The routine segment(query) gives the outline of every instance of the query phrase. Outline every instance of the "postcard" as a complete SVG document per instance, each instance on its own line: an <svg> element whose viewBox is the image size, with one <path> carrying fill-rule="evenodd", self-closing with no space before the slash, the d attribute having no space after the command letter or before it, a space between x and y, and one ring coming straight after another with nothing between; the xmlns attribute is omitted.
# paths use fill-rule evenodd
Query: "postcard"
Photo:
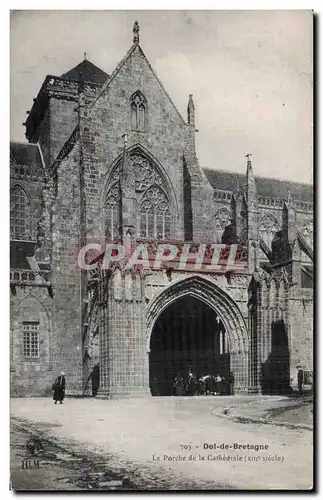
<svg viewBox="0 0 323 500"><path fill-rule="evenodd" d="M10 487L16 491L99 491L309 490L313 489L313 222L313 11L202 11L17 10L11 12L10 275L10 388L11 446Z"/></svg>

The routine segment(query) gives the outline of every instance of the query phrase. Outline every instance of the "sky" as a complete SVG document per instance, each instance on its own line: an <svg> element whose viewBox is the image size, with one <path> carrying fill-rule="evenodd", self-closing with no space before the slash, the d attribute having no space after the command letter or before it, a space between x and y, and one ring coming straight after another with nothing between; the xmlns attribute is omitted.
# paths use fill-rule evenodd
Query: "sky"
<svg viewBox="0 0 323 500"><path fill-rule="evenodd" d="M10 23L10 140L25 141L23 124L46 74L61 75L83 60L85 51L89 60L110 74L132 44L132 29L134 21L138 20L140 27L140 44L152 66L185 120L189 93L194 95L196 123L196 147L200 165L207 168L245 172L245 153L251 153L255 175L312 183L313 101L312 37L312 13L308 11L138 11L45 11L12 11Z"/></svg>

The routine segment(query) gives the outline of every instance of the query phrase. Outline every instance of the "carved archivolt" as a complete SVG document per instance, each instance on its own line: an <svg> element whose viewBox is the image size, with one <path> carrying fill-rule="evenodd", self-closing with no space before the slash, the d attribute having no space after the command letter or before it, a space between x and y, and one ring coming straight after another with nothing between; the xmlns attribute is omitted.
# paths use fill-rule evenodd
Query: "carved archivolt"
<svg viewBox="0 0 323 500"><path fill-rule="evenodd" d="M204 277L194 275L177 281L166 287L151 301L147 307L147 349L149 349L150 342L150 338L155 322L163 310L180 297L187 295L191 295L199 299L216 311L220 317L225 327L228 334L230 352L245 352L248 345L248 331L242 314L236 302L214 282Z"/></svg>

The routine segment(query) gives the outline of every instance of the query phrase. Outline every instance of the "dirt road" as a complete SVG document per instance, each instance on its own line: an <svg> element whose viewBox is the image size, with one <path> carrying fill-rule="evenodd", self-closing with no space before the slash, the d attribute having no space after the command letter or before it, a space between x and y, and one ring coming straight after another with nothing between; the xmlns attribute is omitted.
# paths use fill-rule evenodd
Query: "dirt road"
<svg viewBox="0 0 323 500"><path fill-rule="evenodd" d="M61 452L68 455L69 461L62 456L56 460L55 467L68 469L68 463L73 464L72 468L75 473L65 484L68 488L74 484L82 489L186 489L310 489L312 485L312 432L304 429L295 429L252 423L238 423L215 415L223 406L243 404L259 400L259 396L236 397L154 398L127 400L66 399L64 405L54 406L49 398L15 399L11 401L11 414L14 421L34 435L39 435L62 448ZM49 475L45 480L57 489L60 483ZM85 475L87 480L79 481ZM265 400L268 407L268 396ZM63 477L66 472L60 471Z"/></svg>

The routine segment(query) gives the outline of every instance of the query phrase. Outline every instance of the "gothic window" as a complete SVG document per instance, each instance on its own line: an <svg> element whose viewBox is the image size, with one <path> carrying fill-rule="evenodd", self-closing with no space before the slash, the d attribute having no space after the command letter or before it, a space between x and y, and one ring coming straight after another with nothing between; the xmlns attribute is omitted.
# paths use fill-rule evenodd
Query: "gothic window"
<svg viewBox="0 0 323 500"><path fill-rule="evenodd" d="M10 199L10 226L11 238L17 240L27 240L29 235L28 226L28 208L29 206L27 196L23 189L17 185L11 190Z"/></svg>
<svg viewBox="0 0 323 500"><path fill-rule="evenodd" d="M259 233L260 236L271 251L271 245L275 235L280 229L280 226L276 218L271 214L266 214L261 220L260 222Z"/></svg>
<svg viewBox="0 0 323 500"><path fill-rule="evenodd" d="M136 233L138 238L161 239L170 239L171 235L173 218L171 206L165 181L150 160L136 151L129 156L129 163L128 168L132 169L131 176L133 180L133 195L136 197L135 208ZM120 192L119 181L121 169L121 165L118 163L111 176L111 186L108 190L105 203L105 217L106 239L114 239L119 236L120 220Z"/></svg>
<svg viewBox="0 0 323 500"><path fill-rule="evenodd" d="M131 98L131 127L133 131L146 132L147 110L147 106L146 101L144 97L138 90Z"/></svg>
<svg viewBox="0 0 323 500"><path fill-rule="evenodd" d="M115 239L119 236L120 226L120 192L119 183L115 183L111 188L108 193L105 203L105 238L107 242Z"/></svg>
<svg viewBox="0 0 323 500"><path fill-rule="evenodd" d="M139 236L144 238L165 239L169 238L171 233L171 213L167 197L163 190L158 186L155 185L147 190L140 205L137 232Z"/></svg>
<svg viewBox="0 0 323 500"><path fill-rule="evenodd" d="M23 322L23 342L24 356L30 358L39 358L39 322Z"/></svg>

